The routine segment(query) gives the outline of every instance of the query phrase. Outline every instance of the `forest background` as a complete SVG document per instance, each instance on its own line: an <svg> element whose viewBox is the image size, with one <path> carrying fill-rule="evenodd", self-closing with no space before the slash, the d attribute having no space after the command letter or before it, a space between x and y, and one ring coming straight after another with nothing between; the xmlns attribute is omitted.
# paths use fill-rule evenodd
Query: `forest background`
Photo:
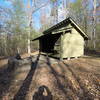
<svg viewBox="0 0 100 100"><path fill-rule="evenodd" d="M42 32L47 29L63 20L68 17L72 17L79 25L89 37L89 40L85 48L87 48L91 50L95 50L100 51L100 0L0 0L0 56L12 56L19 52L19 53L23 54L24 53L30 53L35 51L38 50L38 41L32 42L30 40L38 36L42 35Z"/></svg>

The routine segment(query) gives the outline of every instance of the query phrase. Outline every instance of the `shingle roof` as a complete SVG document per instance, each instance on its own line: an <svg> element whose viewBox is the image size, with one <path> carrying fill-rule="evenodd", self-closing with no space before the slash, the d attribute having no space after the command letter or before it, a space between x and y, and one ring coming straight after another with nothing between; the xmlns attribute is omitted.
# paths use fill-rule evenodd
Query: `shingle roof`
<svg viewBox="0 0 100 100"><path fill-rule="evenodd" d="M65 25L71 23L72 26L80 32L82 36L86 39L88 39L88 36L78 25L70 16L69 18L67 18L64 20L60 22L48 29L43 32L44 35L42 35L32 40L36 40L46 35L59 28L65 26L63 25L67 26Z"/></svg>

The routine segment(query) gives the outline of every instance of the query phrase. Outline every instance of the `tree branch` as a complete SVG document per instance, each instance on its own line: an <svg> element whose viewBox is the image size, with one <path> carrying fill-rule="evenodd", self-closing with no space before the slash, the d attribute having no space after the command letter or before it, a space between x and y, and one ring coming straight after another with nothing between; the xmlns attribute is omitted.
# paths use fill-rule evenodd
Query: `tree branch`
<svg viewBox="0 0 100 100"><path fill-rule="evenodd" d="M34 10L33 8L32 13L32 14L40 9L48 4L50 1L48 1L48 2L43 5L42 5Z"/></svg>

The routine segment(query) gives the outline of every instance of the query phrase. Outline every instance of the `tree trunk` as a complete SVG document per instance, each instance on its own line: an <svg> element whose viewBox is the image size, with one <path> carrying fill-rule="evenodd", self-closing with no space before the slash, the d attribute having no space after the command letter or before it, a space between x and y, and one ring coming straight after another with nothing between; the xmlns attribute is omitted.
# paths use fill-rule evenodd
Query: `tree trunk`
<svg viewBox="0 0 100 100"><path fill-rule="evenodd" d="M28 12L27 13L29 22L28 27L29 27L28 34L28 47L27 45L28 51L29 56L31 53L31 47L30 42L31 44L30 40L30 36L32 24L32 12L31 8L32 10L31 6L31 2L32 1L28 0L27 9L28 7Z"/></svg>
<svg viewBox="0 0 100 100"><path fill-rule="evenodd" d="M28 54L32 53L31 52L30 43L30 39L28 37Z"/></svg>
<svg viewBox="0 0 100 100"><path fill-rule="evenodd" d="M92 34L93 46L94 50L96 47L96 0L93 0L93 30Z"/></svg>

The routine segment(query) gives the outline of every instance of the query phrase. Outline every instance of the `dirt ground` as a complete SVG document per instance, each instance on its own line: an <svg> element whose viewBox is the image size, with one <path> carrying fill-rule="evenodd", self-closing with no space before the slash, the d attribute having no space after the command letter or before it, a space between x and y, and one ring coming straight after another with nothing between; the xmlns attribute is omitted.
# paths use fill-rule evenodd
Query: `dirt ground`
<svg viewBox="0 0 100 100"><path fill-rule="evenodd" d="M24 64L20 66L16 69L12 71L8 71L7 68L7 59L4 59L0 60L0 100L100 100L100 57L85 56L80 58L68 60L58 61L60 60L54 59L46 56L40 55L36 55L38 56L34 56L31 58L32 62L27 64ZM23 59L26 59L24 56Z"/></svg>

